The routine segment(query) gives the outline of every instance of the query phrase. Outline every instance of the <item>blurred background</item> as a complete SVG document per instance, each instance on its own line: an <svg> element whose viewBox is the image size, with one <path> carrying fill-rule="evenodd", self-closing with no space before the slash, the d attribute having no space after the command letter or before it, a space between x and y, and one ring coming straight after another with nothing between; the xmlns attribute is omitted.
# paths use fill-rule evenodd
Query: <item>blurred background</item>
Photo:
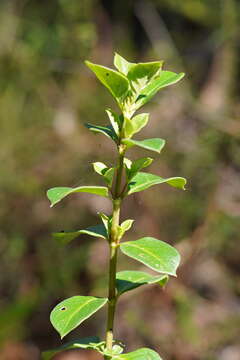
<svg viewBox="0 0 240 360"><path fill-rule="evenodd" d="M75 230L99 223L96 211L111 212L109 201L86 194L71 196L51 210L45 194L47 189L56 186L99 185L102 181L92 170L92 162L105 159L109 165L114 164L116 153L109 139L85 130L83 122L106 124L105 107L116 108L110 95L83 64L85 59L112 67L114 50L130 61L149 61L163 59L167 70L186 72L186 77L178 84L160 92L143 111L151 112L151 121L138 138L161 137L168 141L164 151L151 166L150 171L161 176L185 176L188 180L187 191L183 192L164 185L131 196L125 201L123 218L135 218L134 230L127 234L129 240L148 235L167 241L177 247L183 256L177 280L172 278L164 291L157 286L146 286L123 295L118 306L116 337L124 341L129 351L141 346L151 347L158 351L164 360L240 360L240 254L239 237L240 201L240 80L239 44L240 2L236 0L140 0L136 1L98 0L0 0L0 156L1 164L0 187L0 292L0 359L5 360L39 360L40 351L57 346L62 343L49 321L49 311L61 300L76 294L106 296L107 247L104 241L82 236L64 249L51 238L51 231ZM69 335L67 339L104 334L106 312L102 310ZM55 359L61 360L97 360L99 356L89 351L64 353ZM122 255L119 260L119 269L144 269L142 265ZM139 149L129 151L131 158L154 155Z"/></svg>

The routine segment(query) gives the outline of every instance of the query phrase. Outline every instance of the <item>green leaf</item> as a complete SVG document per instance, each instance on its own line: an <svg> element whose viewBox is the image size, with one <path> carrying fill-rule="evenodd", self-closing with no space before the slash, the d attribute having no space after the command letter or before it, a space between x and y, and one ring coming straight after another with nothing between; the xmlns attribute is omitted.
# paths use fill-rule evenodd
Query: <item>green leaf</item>
<svg viewBox="0 0 240 360"><path fill-rule="evenodd" d="M136 288L143 285L148 284L159 283L159 285L164 286L168 280L168 276L166 275L162 275L154 276L144 272L140 271L121 271L116 274L117 284L117 288L118 296L128 291Z"/></svg>
<svg viewBox="0 0 240 360"><path fill-rule="evenodd" d="M173 72L167 71L161 71L159 76L155 78L146 86L141 90L137 99L136 100L136 109L140 108L141 106L145 104L161 89L165 87L176 83L181 80L184 76L185 75L184 73L180 73L178 74Z"/></svg>
<svg viewBox="0 0 240 360"><path fill-rule="evenodd" d="M112 217L110 216L108 216L103 213L99 212L98 214L100 217L102 221L108 235L109 235L109 231L112 221Z"/></svg>
<svg viewBox="0 0 240 360"><path fill-rule="evenodd" d="M184 178L180 177L175 177L167 178L165 179L153 174L141 172L140 172L132 178L130 183L128 185L128 194L132 194L133 193L142 191L154 185L160 184L162 183L166 183L174 187L176 187L185 190L185 187L186 181Z"/></svg>
<svg viewBox="0 0 240 360"><path fill-rule="evenodd" d="M123 58L123 57L116 53L115 52L114 61L114 65L119 71L125 75L127 75L131 67L137 64L129 62Z"/></svg>
<svg viewBox="0 0 240 360"><path fill-rule="evenodd" d="M113 181L114 176L115 168L108 168L104 163L100 162L94 162L93 165L95 172L104 177L104 179L109 186L111 186Z"/></svg>
<svg viewBox="0 0 240 360"><path fill-rule="evenodd" d="M124 133L124 137L129 138L134 134L134 126L131 120L126 117L125 116L123 125Z"/></svg>
<svg viewBox="0 0 240 360"><path fill-rule="evenodd" d="M105 169L105 172L108 168L104 163L100 162L95 162L91 165L93 165L94 171L100 175L103 175L104 171Z"/></svg>
<svg viewBox="0 0 240 360"><path fill-rule="evenodd" d="M116 133L111 125L107 126L102 126L94 125L87 123L83 125L85 125L89 130L94 132L97 133L101 133L110 138L117 143L118 142L118 138Z"/></svg>
<svg viewBox="0 0 240 360"><path fill-rule="evenodd" d="M52 188L47 191L47 196L51 203L51 207L52 207L59 202L64 198L69 195L75 193L81 192L94 194L105 197L108 197L108 190L106 187L98 186L81 186L79 187L74 188L68 187L58 187Z"/></svg>
<svg viewBox="0 0 240 360"><path fill-rule="evenodd" d="M148 157L149 158L142 158L138 159L132 163L130 168L128 172L128 180L131 180L141 169L146 167L150 165L152 163L153 159Z"/></svg>
<svg viewBox="0 0 240 360"><path fill-rule="evenodd" d="M100 341L100 339L99 338L94 336L95 337L88 337L69 342L57 348L43 352L42 355L42 360L49 360L59 353L66 350L77 349L95 349L95 348L98 344Z"/></svg>
<svg viewBox="0 0 240 360"><path fill-rule="evenodd" d="M74 296L67 299L58 304L53 310L50 315L50 320L54 328L57 330L61 337L61 339L78 326L84 321L106 304L107 300L106 298L99 298L91 296Z"/></svg>
<svg viewBox="0 0 240 360"><path fill-rule="evenodd" d="M108 116L112 126L114 130L118 137L119 135L119 131L121 127L121 117L119 116L109 108L110 109L106 109L106 112Z"/></svg>
<svg viewBox="0 0 240 360"><path fill-rule="evenodd" d="M127 148L129 148L136 145L145 149L153 151L160 153L165 144L165 140L158 138L154 138L152 139L147 139L139 141L138 140L128 139L123 139L122 142L127 145Z"/></svg>
<svg viewBox="0 0 240 360"><path fill-rule="evenodd" d="M132 66L131 66L127 75L128 79L131 81L133 86L137 92L141 91L150 81L152 78L159 74L160 71L162 67L163 61L158 62L139 63Z"/></svg>
<svg viewBox="0 0 240 360"><path fill-rule="evenodd" d="M113 358L111 359L118 360L161 360L160 356L154 351L150 349L146 348L142 348L135 351L129 353L118 355L113 356Z"/></svg>
<svg viewBox="0 0 240 360"><path fill-rule="evenodd" d="M176 276L176 270L180 262L180 256L178 252L175 248L164 242L156 239L152 237L145 237L135 241L125 242L120 245L121 251L126 255L134 259L139 261L147 266L152 269L160 273Z"/></svg>
<svg viewBox="0 0 240 360"><path fill-rule="evenodd" d="M129 82L127 78L122 74L116 71L101 65L94 64L88 61L85 61L86 65L92 70L103 85L108 88L109 92L110 91L114 98L118 100L123 98L127 95L129 88Z"/></svg>
<svg viewBox="0 0 240 360"><path fill-rule="evenodd" d="M102 224L98 224L100 225L92 226L91 226L86 229L76 231L66 232L65 231L53 233L53 238L60 242L60 243L64 245L67 244L82 234L84 234L95 237L100 238L98 237L102 238L107 239L108 235L106 231L105 226Z"/></svg>
<svg viewBox="0 0 240 360"><path fill-rule="evenodd" d="M143 114L139 114L132 118L131 121L134 129L133 136L136 132L137 134L142 128L146 126L149 120L149 114L147 113L141 113Z"/></svg>
<svg viewBox="0 0 240 360"><path fill-rule="evenodd" d="M124 236L125 232L129 230L131 227L134 221L135 220L129 219L125 220L119 227L118 225L118 234L120 239Z"/></svg>

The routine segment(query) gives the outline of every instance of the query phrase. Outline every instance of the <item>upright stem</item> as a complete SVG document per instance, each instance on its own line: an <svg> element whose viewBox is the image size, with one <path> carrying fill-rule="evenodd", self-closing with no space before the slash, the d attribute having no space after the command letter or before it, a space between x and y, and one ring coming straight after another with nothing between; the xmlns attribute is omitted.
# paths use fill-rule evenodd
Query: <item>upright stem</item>
<svg viewBox="0 0 240 360"><path fill-rule="evenodd" d="M124 164L124 160L125 148L122 144L119 147L119 154L117 170L115 186L113 197L113 209L111 230L110 237L110 247L109 270L109 282L108 305L108 316L107 320L106 341L106 346L108 351L112 351L113 341L113 334L114 318L117 298L116 295L116 278L117 262L117 258L119 242L118 230L120 214L121 204L121 191L122 179ZM106 359L109 357L105 357Z"/></svg>

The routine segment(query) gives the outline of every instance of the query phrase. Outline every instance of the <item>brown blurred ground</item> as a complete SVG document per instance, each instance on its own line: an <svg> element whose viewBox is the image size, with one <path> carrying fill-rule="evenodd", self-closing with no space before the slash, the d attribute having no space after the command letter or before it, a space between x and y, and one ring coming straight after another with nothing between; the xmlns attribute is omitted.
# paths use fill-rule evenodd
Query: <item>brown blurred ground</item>
<svg viewBox="0 0 240 360"><path fill-rule="evenodd" d="M128 1L72 0L32 1L2 0L0 4L0 148L1 171L0 180L0 292L0 358L4 360L34 360L39 358L40 351L61 344L58 336L49 323L49 312L58 301L74 294L102 296L106 293L107 248L103 242L83 237L63 249L50 238L51 231L77 229L97 223L96 211L110 212L110 203L88 195L81 195L70 198L51 210L44 194L48 188L56 186L71 186L90 183L99 185L101 180L92 171L91 162L105 159L111 165L115 160L115 153L109 141L88 132L82 125L86 122L104 124L106 120L104 109L109 106L115 107L112 98L83 65L85 58L111 66L114 50L133 61L165 60L165 69L186 72L186 79L179 84L161 92L145 110L151 112L151 122L139 138L159 136L167 140L167 146L151 167L150 171L163 176L179 175L188 178L188 191L180 192L163 185L131 197L124 204L124 218L132 217L136 219L133 231L127 237L132 240L145 235L155 236L177 246L182 255L182 265L177 279L172 279L163 292L156 286L142 288L123 296L119 304L116 336L127 344L128 351L141 346L149 346L159 352L164 360L238 360L240 356L240 255L239 236L240 200L240 138L239 35L240 5L238 0L170 0ZM101 311L67 338L104 334L105 311ZM97 360L99 355L89 352L71 352L58 356L58 360ZM119 269L144 269L140 265L122 256L119 262ZM150 154L141 150L133 150L130 154L134 158Z"/></svg>

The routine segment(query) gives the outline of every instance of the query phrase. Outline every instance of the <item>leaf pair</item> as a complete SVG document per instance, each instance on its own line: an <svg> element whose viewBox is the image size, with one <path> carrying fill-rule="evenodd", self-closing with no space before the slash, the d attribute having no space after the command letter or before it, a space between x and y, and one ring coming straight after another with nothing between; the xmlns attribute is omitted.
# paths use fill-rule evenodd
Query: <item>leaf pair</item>
<svg viewBox="0 0 240 360"><path fill-rule="evenodd" d="M175 83L179 81L184 75L183 73L177 74L173 72L162 70L163 61L144 63L131 63L116 53L114 59L114 64L118 71L96 64L86 61L86 65L91 69L100 81L111 93L119 105L122 110L127 103L130 108L132 105L133 112L149 101L160 89Z"/></svg>
<svg viewBox="0 0 240 360"><path fill-rule="evenodd" d="M49 351L45 351L42 355L42 360L50 360L61 351L75 349L93 349L98 351L105 355L108 352L104 351L99 351L102 343L98 337L88 337L71 342L64 345L58 348ZM118 353L118 347L121 352L122 348L118 345L113 345L113 351L111 357L114 360L161 360L160 356L154 351L150 349L146 348L142 348L132 352L124 354Z"/></svg>

